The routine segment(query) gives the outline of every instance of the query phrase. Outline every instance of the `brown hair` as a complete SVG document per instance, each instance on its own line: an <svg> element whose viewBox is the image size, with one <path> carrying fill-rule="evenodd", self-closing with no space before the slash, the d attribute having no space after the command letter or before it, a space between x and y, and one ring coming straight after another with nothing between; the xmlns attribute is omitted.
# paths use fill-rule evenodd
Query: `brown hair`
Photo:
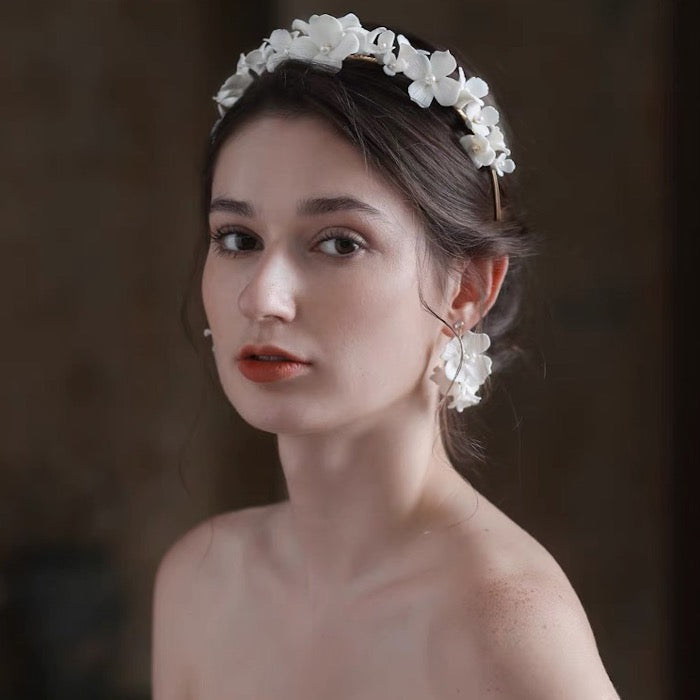
<svg viewBox="0 0 700 700"><path fill-rule="evenodd" d="M498 300L479 326L493 339L489 352L497 372L517 354L513 333L521 302L524 263L533 251L532 237L515 209L511 187L512 175L500 179L502 220L496 222L490 169L477 169L457 139L468 131L455 110L434 104L424 110L411 102L406 90L410 81L401 74L389 78L378 64L346 58L339 73L308 62L289 60L256 78L240 99L228 110L212 132L205 160L203 202L205 221L208 217L213 175L220 149L230 136L247 122L264 115L321 117L362 154L368 164L400 192L413 207L425 230L425 248L443 283L447 281L447 273L472 258L509 256L509 270ZM447 454L457 467L476 453L464 430L462 414L446 408L446 398L440 403L440 426ZM199 250L196 274L200 275L209 244L208 226ZM406 35L415 48L436 49L414 36ZM423 307L452 329L451 325L427 306L421 294Z"/></svg>

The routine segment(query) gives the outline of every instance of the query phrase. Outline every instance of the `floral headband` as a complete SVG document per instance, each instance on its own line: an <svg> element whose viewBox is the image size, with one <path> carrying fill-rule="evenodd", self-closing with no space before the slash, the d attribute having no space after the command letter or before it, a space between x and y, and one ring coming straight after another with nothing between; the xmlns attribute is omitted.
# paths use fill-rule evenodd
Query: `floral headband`
<svg viewBox="0 0 700 700"><path fill-rule="evenodd" d="M487 83L478 77L465 78L463 70L449 51L427 51L413 48L406 38L382 27L371 30L362 27L356 15L348 14L339 18L325 14L311 16L308 22L297 19L293 21L291 31L276 28L260 47L246 54L241 53L236 72L223 83L215 97L221 118L254 81L254 76L273 71L287 58L321 64L339 71L345 58L360 59L379 63L388 76L402 73L413 82L407 87L410 99L424 109L429 107L434 99L442 106L455 108L471 132L458 140L477 168L490 167L494 188L495 218L501 220L500 195L497 176L513 172L515 165L498 124L500 115L494 107L483 105L489 90ZM457 78L448 77L457 70Z"/></svg>

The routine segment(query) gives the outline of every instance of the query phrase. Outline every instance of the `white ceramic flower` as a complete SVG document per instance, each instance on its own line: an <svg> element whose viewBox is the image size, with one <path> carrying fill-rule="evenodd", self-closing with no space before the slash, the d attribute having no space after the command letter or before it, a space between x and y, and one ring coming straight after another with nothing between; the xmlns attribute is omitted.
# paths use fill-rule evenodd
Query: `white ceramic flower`
<svg viewBox="0 0 700 700"><path fill-rule="evenodd" d="M349 13L341 17L335 19L340 23L343 30L354 29L363 29L359 19L354 13ZM292 29L297 30L306 35L309 35L311 24L319 19L320 15L315 14L310 17L308 22L302 21L304 20L295 19L292 24Z"/></svg>
<svg viewBox="0 0 700 700"><path fill-rule="evenodd" d="M429 379L437 384L442 395L447 396L451 399L448 408L456 408L457 412L462 412L464 408L478 404L481 399L476 393L490 374L492 369L492 362L490 358L483 354L490 344L490 338L485 334L474 333L467 331L461 340L464 347L464 356L461 367L459 367L461 351L458 338L453 337L446 346L441 355L444 362L443 369L436 365Z"/></svg>
<svg viewBox="0 0 700 700"><path fill-rule="evenodd" d="M406 76L413 80L408 89L411 99L422 107L428 107L434 98L441 106L453 106L457 100L460 90L460 86L458 81L447 76L456 70L456 62L450 51L435 51L428 57L414 50L406 59L406 65L403 71Z"/></svg>
<svg viewBox="0 0 700 700"><path fill-rule="evenodd" d="M450 401L447 405L449 409L456 408L460 413L465 408L476 404L481 400L473 391L466 389L457 382L452 382L448 380L441 368L436 366L433 371L430 380L437 384L441 395L449 397Z"/></svg>
<svg viewBox="0 0 700 700"><path fill-rule="evenodd" d="M364 53L381 57L393 50L395 39L395 33L382 27L367 34L368 41L366 45L360 48L360 53L364 47Z"/></svg>
<svg viewBox="0 0 700 700"><path fill-rule="evenodd" d="M496 171L499 176L503 176L506 173L512 173L515 169L515 164L513 160L507 157L509 155L509 151L499 154L495 159L492 166Z"/></svg>
<svg viewBox="0 0 700 700"><path fill-rule="evenodd" d="M360 21L358 17L353 13L349 13L337 19L339 21L344 30L348 30L363 29Z"/></svg>
<svg viewBox="0 0 700 700"><path fill-rule="evenodd" d="M434 98L441 106L455 107L464 118L466 125L472 133L459 139L461 144L477 167L490 166L501 176L514 170L516 165L509 157L510 151L506 146L502 131L498 128L499 114L493 106L484 106L484 97L490 92L487 83L476 76L467 80L462 68L458 67L458 79L449 77L457 68L455 59L448 50L431 52L412 47L406 37L383 27L368 30L362 27L356 15L349 13L338 19L327 14L311 16L308 21L294 20L290 31L283 29L274 30L261 46L248 54L241 54L236 72L225 81L214 98L221 116L241 97L256 75L274 71L281 62L288 58L321 63L339 70L344 60L354 54L375 58L389 76L403 73L412 80L408 90L411 100L424 108L430 107Z"/></svg>
<svg viewBox="0 0 700 700"><path fill-rule="evenodd" d="M377 52L377 45L374 43L376 38L383 32L388 31L383 27L379 27L372 30L367 30L361 27L351 27L345 30L354 33L358 37L359 43L359 47L355 53L365 55L375 55Z"/></svg>
<svg viewBox="0 0 700 700"><path fill-rule="evenodd" d="M500 116L497 110L491 106L482 107L475 102L468 102L464 110L473 133L484 137L488 137L492 127L498 123Z"/></svg>
<svg viewBox="0 0 700 700"><path fill-rule="evenodd" d="M500 117L498 110L491 106L484 106L479 112L472 121L473 128L481 135L488 135L491 128L498 124Z"/></svg>
<svg viewBox="0 0 700 700"><path fill-rule="evenodd" d="M460 87L459 95L454 107L458 109L463 109L468 103L473 102L482 107L484 103L483 98L488 94L489 90L487 83L480 78L476 77L472 77L467 80L461 65L458 70L459 76L458 80Z"/></svg>
<svg viewBox="0 0 700 700"><path fill-rule="evenodd" d="M444 360L444 370L436 367L430 379L437 384L442 394L450 396L452 400L447 408L455 408L460 412L466 407L476 405L481 399L476 393L492 371L492 361L487 355L483 354L491 344L488 335L467 331L462 338L462 344L464 348L464 356L460 367L461 352L459 339L455 336L449 341L442 353L440 358Z"/></svg>
<svg viewBox="0 0 700 700"><path fill-rule="evenodd" d="M235 103L253 81L253 79L247 67L242 72L237 72L228 78L219 90L214 99L217 103L220 115L223 116L228 109L235 104Z"/></svg>
<svg viewBox="0 0 700 700"><path fill-rule="evenodd" d="M268 43L270 41L266 39L259 48L252 51L243 57L246 66L259 76L266 70L267 61L268 57L272 50ZM238 72L240 72L242 67L240 61L239 62Z"/></svg>
<svg viewBox="0 0 700 700"><path fill-rule="evenodd" d="M397 55L394 54L393 50L390 50L381 57L384 64L383 69L387 75L393 76L399 73L403 73L406 67L408 56L417 52L408 42L402 34L397 37L397 42L399 46Z"/></svg>
<svg viewBox="0 0 700 700"><path fill-rule="evenodd" d="M479 403L482 399L471 388L466 385L460 385L454 384L459 387L457 390L450 393L452 400L448 405L448 408L453 408L461 413L464 408L473 406Z"/></svg>
<svg viewBox="0 0 700 700"><path fill-rule="evenodd" d="M508 155L510 155L510 150L506 146L503 133L499 126L492 126L487 137L490 144L494 151L499 152L504 152Z"/></svg>
<svg viewBox="0 0 700 700"><path fill-rule="evenodd" d="M292 44L299 34L297 31L291 32L284 29L277 29L272 32L267 40L269 44L266 56L266 68L268 72L273 72L280 63L290 57L289 56Z"/></svg>
<svg viewBox="0 0 700 700"><path fill-rule="evenodd" d="M494 162L496 155L487 138L478 134L470 135L460 137L459 141L462 146L469 155L474 163L479 168L485 166L489 166Z"/></svg>
<svg viewBox="0 0 700 700"><path fill-rule="evenodd" d="M310 18L308 25L308 36L300 36L293 40L289 50L290 57L319 63L340 69L344 59L358 50L360 43L357 33L350 31L346 31L340 20L329 15L325 14L320 16L315 15ZM355 15L346 15L343 19L347 25L354 26L347 18ZM307 23L292 24L295 29Z"/></svg>
<svg viewBox="0 0 700 700"><path fill-rule="evenodd" d="M445 372L449 380L456 378L463 382L468 380L470 384L480 386L489 374L490 370L481 375L483 368L479 367L475 371L471 366L475 358L480 357L486 358L490 367L490 358L482 354L490 347L490 337L486 334L466 331L462 337L462 345L464 349L464 358L460 369L460 363L461 351L459 339L455 336L448 342L441 355L441 359L445 360Z"/></svg>

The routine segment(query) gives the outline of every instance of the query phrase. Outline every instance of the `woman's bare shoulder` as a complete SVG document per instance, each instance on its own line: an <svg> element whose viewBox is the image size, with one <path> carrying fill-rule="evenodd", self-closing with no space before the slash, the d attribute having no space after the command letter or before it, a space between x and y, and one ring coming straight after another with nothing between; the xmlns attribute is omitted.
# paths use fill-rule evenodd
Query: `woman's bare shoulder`
<svg viewBox="0 0 700 700"><path fill-rule="evenodd" d="M172 544L161 559L156 576L156 592L165 587L171 586L191 588L192 584L203 585L213 585L221 575L225 576L230 587L230 576L242 552L247 539L260 521L266 517L271 505L226 512L207 518L190 529Z"/></svg>
<svg viewBox="0 0 700 700"><path fill-rule="evenodd" d="M584 610L570 583L560 576L534 571L492 579L484 583L475 598L476 618L480 632L479 645L491 671L491 678L497 679L505 697L532 698L543 700L560 698L613 700L618 697L603 666L592 630Z"/></svg>
<svg viewBox="0 0 700 700"><path fill-rule="evenodd" d="M618 698L602 663L590 624L577 594L560 566L545 548L493 506L488 504L483 526L470 536L467 546L469 571L465 569L463 594L455 598L445 636L446 652L452 660L450 672L456 681L464 666L458 664L459 656L469 650L479 658L483 676L482 692L489 697L548 700L556 698L610 700Z"/></svg>
<svg viewBox="0 0 700 700"><path fill-rule="evenodd" d="M193 664L200 646L203 632L217 609L223 609L226 597L235 591L236 582L242 574L241 562L247 539L265 514L265 507L223 513L207 519L192 528L171 545L161 560L156 574L153 597L152 654L153 699L184 700L192 697L191 684L196 674Z"/></svg>

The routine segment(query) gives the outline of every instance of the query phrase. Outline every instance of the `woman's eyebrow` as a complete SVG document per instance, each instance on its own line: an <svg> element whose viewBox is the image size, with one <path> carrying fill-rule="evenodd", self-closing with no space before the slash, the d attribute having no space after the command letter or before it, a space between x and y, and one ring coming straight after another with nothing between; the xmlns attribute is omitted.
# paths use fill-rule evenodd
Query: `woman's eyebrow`
<svg viewBox="0 0 700 700"><path fill-rule="evenodd" d="M251 218L254 216L255 212L254 207L247 202L221 197L215 197L210 204L210 213L220 211L239 215Z"/></svg>
<svg viewBox="0 0 700 700"><path fill-rule="evenodd" d="M362 201L350 196L338 196L334 197L325 197L306 199L301 201L298 206L297 211L299 215L313 216L336 212L337 211L356 211L367 214L379 218L383 218L382 213L374 207Z"/></svg>
<svg viewBox="0 0 700 700"><path fill-rule="evenodd" d="M338 211L357 211L378 218L383 218L382 213L374 207L362 201L350 196L338 196L334 197L321 197L302 200L297 207L297 214L304 216L312 216L321 215ZM255 208L248 202L222 197L215 197L210 204L210 212L221 211L251 218L255 216Z"/></svg>

